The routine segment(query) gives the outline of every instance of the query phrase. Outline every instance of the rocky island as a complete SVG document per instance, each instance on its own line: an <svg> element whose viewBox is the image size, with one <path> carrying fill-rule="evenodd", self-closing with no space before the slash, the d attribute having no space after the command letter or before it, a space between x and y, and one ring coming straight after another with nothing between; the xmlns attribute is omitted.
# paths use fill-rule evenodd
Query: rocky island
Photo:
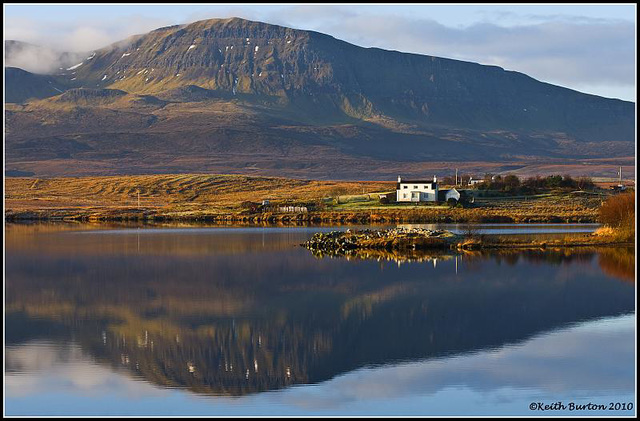
<svg viewBox="0 0 640 421"><path fill-rule="evenodd" d="M540 249L566 247L593 246L609 246L625 244L629 244L629 240L622 238L609 228L601 228L592 233L578 233L569 235L563 238L553 239L543 237L539 239L523 238L517 235L482 235L471 231L464 234L457 234L446 230L398 227L384 230L373 230L369 229L359 230L333 231L326 233L315 233L312 238L301 245L311 251L314 255L323 256L347 256L369 251L387 251L396 253L411 253L419 251L471 250L503 248L536 248Z"/></svg>

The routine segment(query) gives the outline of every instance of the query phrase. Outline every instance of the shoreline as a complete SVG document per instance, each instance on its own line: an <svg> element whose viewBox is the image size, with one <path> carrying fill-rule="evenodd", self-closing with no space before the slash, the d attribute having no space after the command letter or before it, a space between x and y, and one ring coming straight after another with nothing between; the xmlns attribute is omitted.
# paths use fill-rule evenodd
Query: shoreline
<svg viewBox="0 0 640 421"><path fill-rule="evenodd" d="M280 224L295 223L465 223L598 223L597 212L578 212L574 214L566 215L496 211L480 208L450 209L427 209L352 211L328 211L297 213L266 213L252 214L230 213L193 212L185 213L171 212L165 213L146 210L94 210L84 209L28 210L20 211L6 210L5 220L10 222L31 221L45 221L126 222L130 221L149 222L177 221L243 223L276 223Z"/></svg>

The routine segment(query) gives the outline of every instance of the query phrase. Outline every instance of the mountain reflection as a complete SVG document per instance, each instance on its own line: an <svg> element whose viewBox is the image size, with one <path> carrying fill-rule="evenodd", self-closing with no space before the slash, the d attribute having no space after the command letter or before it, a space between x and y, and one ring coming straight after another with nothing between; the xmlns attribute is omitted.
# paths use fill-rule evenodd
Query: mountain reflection
<svg viewBox="0 0 640 421"><path fill-rule="evenodd" d="M361 256L354 260L313 258L307 250L295 246L310 237L313 231L241 231L136 233L127 231L119 234L30 231L23 227L6 239L6 344L16 344L37 338L73 340L102 363L125 368L150 382L169 387L183 387L199 393L237 395L277 389L295 384L320 382L360 367L444 356L500 347L579 321L633 312L635 305L633 283L611 282L611 278L633 276L633 249L538 251L455 255Z"/></svg>

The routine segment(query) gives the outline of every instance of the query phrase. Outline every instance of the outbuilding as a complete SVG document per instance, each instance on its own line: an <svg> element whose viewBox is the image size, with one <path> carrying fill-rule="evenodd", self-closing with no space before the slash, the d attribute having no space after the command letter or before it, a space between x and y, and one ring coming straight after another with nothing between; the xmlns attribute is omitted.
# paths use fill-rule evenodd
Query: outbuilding
<svg viewBox="0 0 640 421"><path fill-rule="evenodd" d="M452 189L442 190L441 189L438 193L438 201L442 202L446 202L450 199L452 198L456 200L456 202L460 202L461 195L460 193L457 189L453 188Z"/></svg>

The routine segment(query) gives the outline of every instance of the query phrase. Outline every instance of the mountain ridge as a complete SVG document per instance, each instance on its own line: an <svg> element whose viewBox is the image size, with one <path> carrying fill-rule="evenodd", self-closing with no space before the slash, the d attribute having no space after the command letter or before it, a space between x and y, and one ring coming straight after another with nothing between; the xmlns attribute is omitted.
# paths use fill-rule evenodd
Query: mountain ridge
<svg viewBox="0 0 640 421"><path fill-rule="evenodd" d="M256 168L252 153L262 157L259 167L271 175L312 166L308 161L309 152L325 161L322 167L331 172L331 161L372 159L372 166L388 161L398 163L475 160L504 161L539 159L585 159L632 156L635 136L635 103L592 95L538 81L524 74L494 66L376 48L362 48L325 34L235 18L206 20L160 28L146 34L136 35L91 53L84 60L55 75L67 89L72 89L77 100L53 101L41 99L7 107L7 155L12 163L28 161L39 154L25 146L25 142L41 150L49 149L45 156L56 155L52 145L80 143L84 146L68 151L68 159L101 159L103 143L96 138L108 135L120 140L111 146L110 154L136 155L156 169L163 164L157 150L147 151L132 145L144 138L155 139L161 150L181 145L184 155L177 170L196 172L209 167L202 162L227 154L234 168ZM97 100L95 92L106 90L126 93L113 100ZM107 133L95 133L83 118L91 117ZM270 155L277 163L271 168L260 167ZM175 132L189 132L190 142L176 138ZM119 163L119 171L141 171L142 166L124 167ZM33 164L21 164L16 170L33 170ZM339 169L343 176L352 177L347 167Z"/></svg>

